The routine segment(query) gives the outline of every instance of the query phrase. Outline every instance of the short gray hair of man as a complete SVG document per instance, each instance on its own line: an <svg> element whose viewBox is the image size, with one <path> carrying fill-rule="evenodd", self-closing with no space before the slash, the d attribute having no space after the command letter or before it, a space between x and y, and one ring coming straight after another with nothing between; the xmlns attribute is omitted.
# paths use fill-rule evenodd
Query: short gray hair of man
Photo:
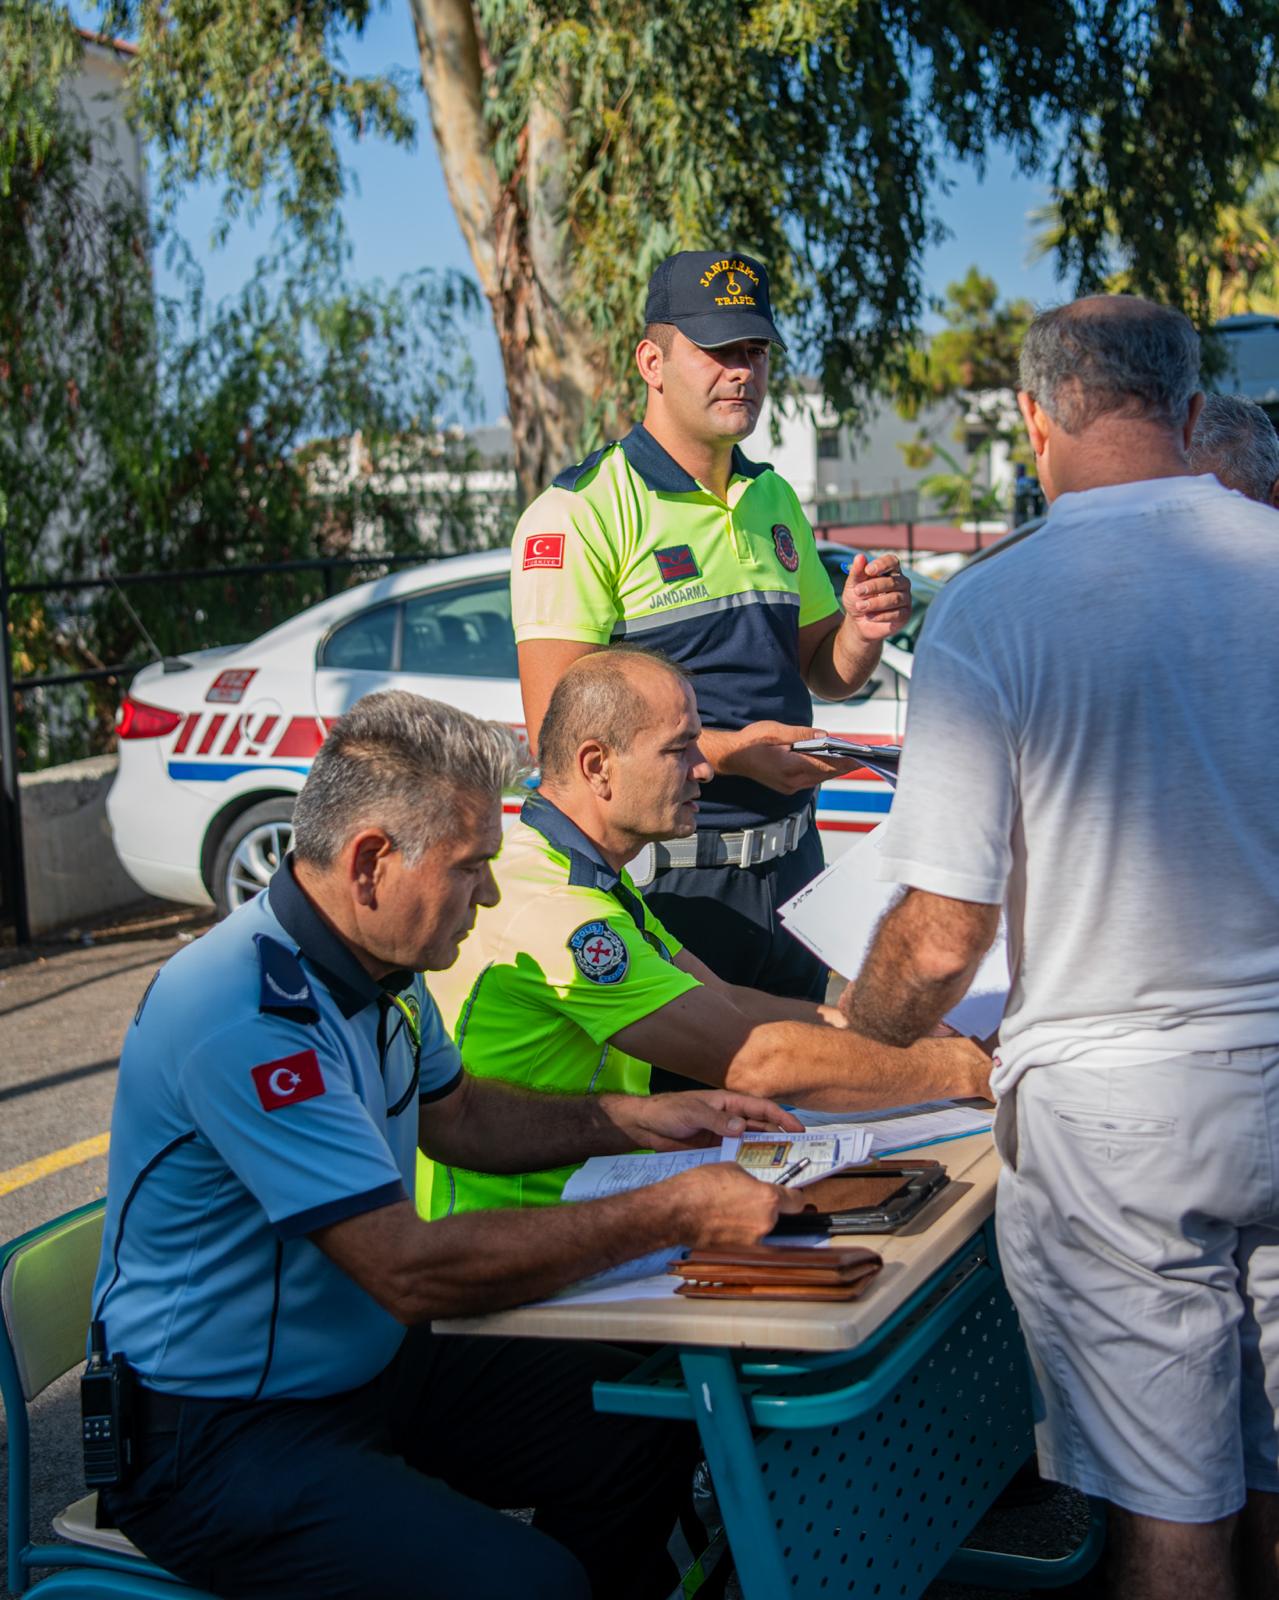
<svg viewBox="0 0 1279 1600"><path fill-rule="evenodd" d="M491 802L516 781L524 765L513 733L501 724L484 721L454 707L406 691L392 690L366 695L334 724L317 754L294 809L292 847L298 859L322 868L332 865L353 835L369 825L384 829L411 866L434 844L455 834L458 806L470 797Z"/></svg>
<svg viewBox="0 0 1279 1600"><path fill-rule="evenodd" d="M681 667L660 654L631 645L620 645L579 658L566 670L553 691L538 736L538 754L542 775L553 782L567 779L581 745L593 739L612 750L624 753L647 724L645 699L637 692L636 679L642 670L655 668L687 684L691 678Z"/></svg>
<svg viewBox="0 0 1279 1600"><path fill-rule="evenodd" d="M1180 312L1134 296L1097 296L1043 312L1029 326L1020 351L1020 388L1034 398L1053 421L1071 435L1080 433L1103 415L1115 414L1177 428L1185 426L1190 400L1197 391L1200 361L1199 339L1188 319Z"/></svg>
<svg viewBox="0 0 1279 1600"><path fill-rule="evenodd" d="M1270 504L1273 488L1279 477L1279 435L1264 409L1244 396L1207 395L1190 444L1189 459L1193 471L1214 474L1222 484L1264 504Z"/></svg>

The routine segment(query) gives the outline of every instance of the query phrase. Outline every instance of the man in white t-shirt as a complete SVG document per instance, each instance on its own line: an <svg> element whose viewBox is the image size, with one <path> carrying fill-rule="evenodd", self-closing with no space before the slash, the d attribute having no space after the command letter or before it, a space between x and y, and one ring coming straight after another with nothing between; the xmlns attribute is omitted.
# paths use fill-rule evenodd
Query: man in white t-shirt
<svg viewBox="0 0 1279 1600"><path fill-rule="evenodd" d="M997 1059L1000 1251L1042 1392L1041 1471L1112 1503L1112 1591L1128 1600L1250 1597L1279 1594L1279 871L1279 551L1272 511L1189 472L1185 454L1200 406L1197 337L1181 315L1129 296L1088 298L1036 318L1022 347L1020 403L1051 512L1036 536L955 580L933 608L912 679L910 734L884 850L885 875L907 886L841 1003L855 1029L897 1046L922 1036L963 992L1006 907L1013 981Z"/></svg>

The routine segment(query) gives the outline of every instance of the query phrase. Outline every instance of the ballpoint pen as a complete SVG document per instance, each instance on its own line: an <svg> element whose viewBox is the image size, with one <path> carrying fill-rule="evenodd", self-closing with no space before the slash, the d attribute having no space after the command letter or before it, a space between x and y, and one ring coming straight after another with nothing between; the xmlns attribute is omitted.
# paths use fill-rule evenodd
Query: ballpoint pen
<svg viewBox="0 0 1279 1600"><path fill-rule="evenodd" d="M779 1186L786 1185L811 1165L809 1157L803 1157L795 1161L783 1171L777 1181Z"/></svg>

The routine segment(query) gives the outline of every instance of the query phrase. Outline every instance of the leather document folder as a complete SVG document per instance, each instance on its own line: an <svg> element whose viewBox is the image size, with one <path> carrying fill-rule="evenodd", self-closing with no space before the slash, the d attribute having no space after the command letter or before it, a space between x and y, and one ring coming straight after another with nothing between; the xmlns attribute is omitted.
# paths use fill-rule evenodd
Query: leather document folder
<svg viewBox="0 0 1279 1600"><path fill-rule="evenodd" d="M729 1250L693 1249L684 1259L672 1264L668 1270L684 1279L675 1292L688 1297L738 1298L761 1300L850 1300L863 1293L883 1265L878 1253L862 1247L833 1248L756 1245Z"/></svg>

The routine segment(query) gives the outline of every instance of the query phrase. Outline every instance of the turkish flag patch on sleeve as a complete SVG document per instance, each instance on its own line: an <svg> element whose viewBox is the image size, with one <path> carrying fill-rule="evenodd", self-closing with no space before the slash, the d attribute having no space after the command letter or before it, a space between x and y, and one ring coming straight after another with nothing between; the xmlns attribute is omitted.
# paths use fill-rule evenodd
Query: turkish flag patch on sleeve
<svg viewBox="0 0 1279 1600"><path fill-rule="evenodd" d="M534 534L526 537L524 549L523 570L542 568L562 568L564 562L565 534Z"/></svg>
<svg viewBox="0 0 1279 1600"><path fill-rule="evenodd" d="M326 1089L317 1055L314 1050L307 1050L259 1065L252 1069L252 1076L263 1109L272 1111L323 1095Z"/></svg>

